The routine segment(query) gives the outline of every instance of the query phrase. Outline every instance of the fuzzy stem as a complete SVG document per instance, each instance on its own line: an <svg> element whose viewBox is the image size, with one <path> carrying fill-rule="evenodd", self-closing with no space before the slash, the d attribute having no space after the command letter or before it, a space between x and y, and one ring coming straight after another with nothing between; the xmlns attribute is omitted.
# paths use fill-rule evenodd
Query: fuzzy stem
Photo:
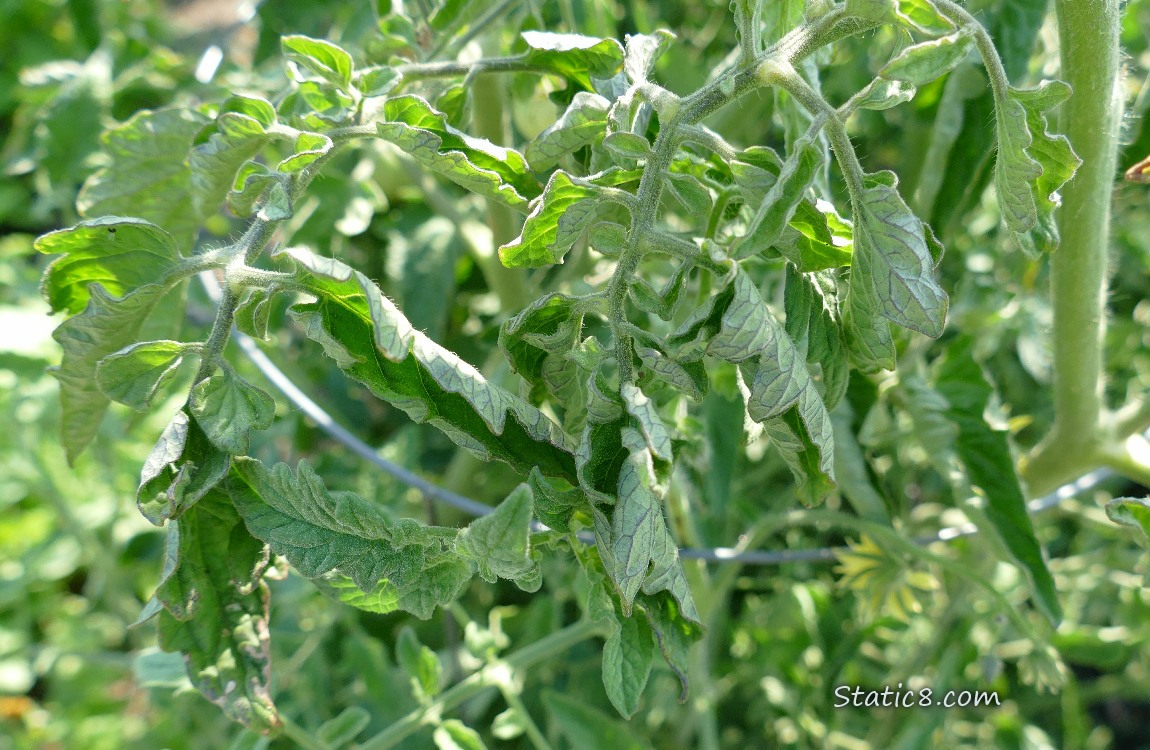
<svg viewBox="0 0 1150 750"><path fill-rule="evenodd" d="M1023 468L1035 494L1060 483L1066 476L1066 467L1082 463L1077 457L1096 454L1098 444L1109 437L1103 434L1103 345L1111 196L1114 179L1122 102L1119 72L1119 0L1057 0L1062 76L1075 91L1060 113L1062 127L1083 164L1063 190L1063 204L1057 218L1062 242L1051 258L1051 295L1053 307L1054 429Z"/></svg>

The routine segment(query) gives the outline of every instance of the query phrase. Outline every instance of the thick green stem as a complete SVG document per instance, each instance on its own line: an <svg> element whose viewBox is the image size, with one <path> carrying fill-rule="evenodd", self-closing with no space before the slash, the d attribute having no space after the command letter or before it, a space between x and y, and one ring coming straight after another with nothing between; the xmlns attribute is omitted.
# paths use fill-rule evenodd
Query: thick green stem
<svg viewBox="0 0 1150 750"><path fill-rule="evenodd" d="M1074 177L1063 189L1063 204L1058 216L1061 245L1051 257L1055 426L1048 440L1033 455L1024 469L1033 492L1040 493L1068 478L1065 466L1082 463L1077 458L1095 453L1100 442L1110 437L1103 434L1103 342L1111 196L1114 180L1122 101L1119 82L1119 0L1057 0L1062 74L1075 93L1061 110L1061 125L1082 163Z"/></svg>
<svg viewBox="0 0 1150 750"><path fill-rule="evenodd" d="M584 620L565 628L520 649L502 661L478 671L441 694L435 701L410 713L359 746L359 750L385 750L397 746L424 726L428 716L444 714L489 688L498 687L499 677L492 672L497 669L524 670L542 661L553 658L577 644L592 637L602 637L606 635L605 625Z"/></svg>

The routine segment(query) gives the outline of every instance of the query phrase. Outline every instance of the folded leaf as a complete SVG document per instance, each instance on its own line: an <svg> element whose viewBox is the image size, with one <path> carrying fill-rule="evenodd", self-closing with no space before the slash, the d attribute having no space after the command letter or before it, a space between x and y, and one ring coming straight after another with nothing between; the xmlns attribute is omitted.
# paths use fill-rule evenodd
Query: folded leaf
<svg viewBox="0 0 1150 750"><path fill-rule="evenodd" d="M823 161L823 150L810 141L804 140L796 144L793 152L783 164L780 173L765 195L743 237L738 240L732 251L732 257L742 259L763 251L776 244L799 204L818 173Z"/></svg>
<svg viewBox="0 0 1150 750"><path fill-rule="evenodd" d="M384 120L376 124L380 137L394 143L427 167L445 176L470 191L494 199L514 208L522 208L540 193L540 188L522 155L517 152L468 135L450 126L444 114L436 111L424 99L409 95L389 99L384 106Z"/></svg>
<svg viewBox="0 0 1150 750"><path fill-rule="evenodd" d="M245 532L242 522L225 496L214 492L179 520L177 565L155 594L165 608L159 620L159 639L162 649L183 652L191 681L204 696L222 708L229 717L260 733L278 729L280 720L270 697L270 650L268 624L268 588L260 579L269 559L265 547Z"/></svg>
<svg viewBox="0 0 1150 750"><path fill-rule="evenodd" d="M525 63L561 75L588 90L592 89L592 79L608 79L615 75L622 67L624 50L616 40L599 38L576 34L533 31L525 31L520 34L529 47L522 59Z"/></svg>
<svg viewBox="0 0 1150 750"><path fill-rule="evenodd" d="M185 408L176 413L145 460L137 493L137 504L143 516L157 526L180 516L197 502L227 475L230 465L230 455L213 445L197 422Z"/></svg>
<svg viewBox="0 0 1150 750"><path fill-rule="evenodd" d="M352 58L345 50L330 42L301 35L289 35L281 38L281 46L284 57L307 70L344 89L350 86L354 68Z"/></svg>
<svg viewBox="0 0 1150 750"><path fill-rule="evenodd" d="M505 461L526 475L536 465L545 474L576 482L572 447L560 428L527 402L486 381L477 370L414 329L372 281L335 260L312 257L311 268L299 270L298 279L320 298L315 302L294 305L290 310L310 338L319 341L342 369L384 400L404 410L413 420L432 423L458 444L486 460L494 458ZM293 256L297 262L308 256L298 251Z"/></svg>
<svg viewBox="0 0 1150 750"><path fill-rule="evenodd" d="M892 60L879 71L879 77L889 80L904 81L914 86L922 86L944 75L954 68L966 58L974 46L974 35L972 29L964 28L957 32L905 48Z"/></svg>

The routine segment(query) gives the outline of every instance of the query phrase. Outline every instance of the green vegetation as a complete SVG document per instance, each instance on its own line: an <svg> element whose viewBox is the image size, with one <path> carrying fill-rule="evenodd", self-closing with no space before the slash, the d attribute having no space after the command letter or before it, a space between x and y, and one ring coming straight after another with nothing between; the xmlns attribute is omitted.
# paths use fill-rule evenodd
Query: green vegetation
<svg viewBox="0 0 1150 750"><path fill-rule="evenodd" d="M10 428L0 435L0 748L687 748L1147 747L1150 680L1148 573L1150 380L1150 201L1144 184L1114 182L1149 152L1150 3L1014 0L789 0L646 4L625 0L299 4L270 0L236 23L202 23L196 4L14 1L0 22L12 50L0 67L5 173L0 189L0 408ZM995 692L991 707L881 709L838 705L840 686ZM1043 495L1091 473L1089 481L1056 504Z"/></svg>

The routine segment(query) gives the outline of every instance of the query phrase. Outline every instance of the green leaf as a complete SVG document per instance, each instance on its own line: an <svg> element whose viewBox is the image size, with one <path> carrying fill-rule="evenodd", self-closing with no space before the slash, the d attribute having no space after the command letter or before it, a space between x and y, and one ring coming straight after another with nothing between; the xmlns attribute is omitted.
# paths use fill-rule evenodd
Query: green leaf
<svg viewBox="0 0 1150 750"><path fill-rule="evenodd" d="M53 373L61 386L61 436L69 463L73 463L95 435L110 402L97 386L96 369L101 360L135 342L144 320L168 289L152 283L141 287L119 300L108 294L100 284L95 283L89 287L90 298L83 312L63 322L52 335L63 350L62 364Z"/></svg>
<svg viewBox="0 0 1150 750"><path fill-rule="evenodd" d="M825 272L805 274L788 264L786 271L784 301L785 331L807 363L818 365L821 373L822 397L828 410L833 409L845 393L849 379L849 363L839 314L835 281L832 275Z"/></svg>
<svg viewBox="0 0 1150 750"><path fill-rule="evenodd" d="M250 290L238 306L235 315L235 323L238 330L254 338L265 341L269 340L268 329L271 307L270 303L275 294L275 290L261 287L257 287Z"/></svg>
<svg viewBox="0 0 1150 750"><path fill-rule="evenodd" d="M456 719L447 719L438 726L433 733L433 739L438 750L487 750L487 747L477 732Z"/></svg>
<svg viewBox="0 0 1150 750"><path fill-rule="evenodd" d="M526 475L535 465L545 474L576 482L573 449L561 428L523 400L486 381L478 371L413 328L369 279L336 261L310 256L312 268L299 271L299 280L321 298L315 303L294 305L289 312L304 324L307 336L322 343L344 371L367 387L378 397L401 408L415 421L432 423L460 445L485 460L502 459ZM309 257L294 251L293 257L298 263Z"/></svg>
<svg viewBox="0 0 1150 750"><path fill-rule="evenodd" d="M914 29L923 33L933 35L940 35L950 33L954 28L954 24L942 14L931 0L896 0L896 12L900 21Z"/></svg>
<svg viewBox="0 0 1150 750"><path fill-rule="evenodd" d="M531 210L518 237L499 248L499 257L504 265L510 267L539 267L562 262L567 253L594 219L602 201L600 192L591 185L573 183L569 175L560 169L552 174L542 195L531 203Z"/></svg>
<svg viewBox="0 0 1150 750"><path fill-rule="evenodd" d="M557 490L534 468L528 478L534 500L534 515L548 528L564 533L570 532L572 518L575 512L585 512L589 517L591 510L585 495L577 489Z"/></svg>
<svg viewBox="0 0 1150 750"><path fill-rule="evenodd" d="M243 96L234 96L223 104L215 123L216 131L194 147L188 157L191 174L192 196L198 217L213 216L237 181L237 173L249 160L254 159L271 139L267 131L276 121L275 109L266 100Z"/></svg>
<svg viewBox="0 0 1150 750"><path fill-rule="evenodd" d="M329 574L312 580L322 593L342 603L376 614L389 614L399 609L399 593L395 585L385 579L381 580L369 591L363 591L350 578L336 574Z"/></svg>
<svg viewBox="0 0 1150 750"><path fill-rule="evenodd" d="M254 459L241 457L234 460L233 480L228 483L229 493L252 535L268 543L275 554L282 555L305 577L316 578L333 571L349 576L364 593L375 591L380 580L386 578L400 591L417 584L428 568L452 557L448 549L457 534L455 530L421 526L414 522L393 523L378 506L348 492L330 492L308 464L301 460L294 474L286 464L278 464L270 469ZM452 600L466 578L447 597L441 603Z"/></svg>
<svg viewBox="0 0 1150 750"><path fill-rule="evenodd" d="M280 173L291 174L300 172L310 166L326 154L334 147L334 143L328 136L321 133L312 133L304 132L297 137L294 147L295 153L281 161L276 168ZM271 196L266 202L260 216L269 220L289 218L292 214L287 193L289 188L287 181L283 181L273 185ZM277 187L284 194L277 199L275 191ZM273 216L265 215L270 209L279 215Z"/></svg>
<svg viewBox="0 0 1150 750"><path fill-rule="evenodd" d="M620 468L616 503L612 520L610 540L612 566L609 572L618 589L622 601L624 613L629 616L634 599L646 578L655 543L656 519L662 512L658 499L648 485L651 472L640 464L642 460L633 455Z"/></svg>
<svg viewBox="0 0 1150 750"><path fill-rule="evenodd" d="M1117 524L1134 528L1138 531L1139 542L1145 547L1150 545L1150 500L1143 498L1120 497L1109 501L1105 507L1106 514L1110 520Z"/></svg>
<svg viewBox="0 0 1150 750"><path fill-rule="evenodd" d="M732 258L742 259L763 251L776 244L799 204L821 168L823 160L823 151L808 139L795 144L795 150L783 164L777 178L766 193L743 237L738 240L732 250Z"/></svg>
<svg viewBox="0 0 1150 750"><path fill-rule="evenodd" d="M135 216L162 227L173 236L177 248L188 254L193 248L201 217L188 208L193 205L191 198L191 174L187 159L195 137L210 120L197 112L181 108L155 111L141 111L124 124L106 132L102 138L110 164L92 175L85 183L77 200L77 209L86 217L106 215Z"/></svg>
<svg viewBox="0 0 1150 750"><path fill-rule="evenodd" d="M137 495L137 505L141 512L149 521L158 526L170 519L178 518L227 475L230 465L230 456L213 445L186 408L176 413L165 429L143 464Z"/></svg>
<svg viewBox="0 0 1150 750"><path fill-rule="evenodd" d="M974 47L974 29L963 28L957 32L905 48L879 71L879 77L889 80L898 80L907 82L914 86L922 86L948 73L964 60Z"/></svg>
<svg viewBox="0 0 1150 750"><path fill-rule="evenodd" d="M258 732L276 731L281 723L270 697L268 606L268 589L260 579L269 559L265 548L249 536L225 495L213 492L178 521L178 564L155 593L165 608L159 620L159 641L163 650L183 652L190 679L197 689L231 718Z"/></svg>
<svg viewBox="0 0 1150 750"><path fill-rule="evenodd" d="M189 410L214 446L229 454L240 455L247 453L250 431L267 429L272 423L275 415L275 402L269 395L248 383L232 371L229 366L194 385L188 403Z"/></svg>
<svg viewBox="0 0 1150 750"><path fill-rule="evenodd" d="M933 259L927 243L924 225L908 208L897 191L897 179L890 172L871 175L855 209L854 248L850 285L851 293L857 295L862 305L897 324L936 338L942 334L949 300L933 276Z"/></svg>
<svg viewBox="0 0 1150 750"><path fill-rule="evenodd" d="M583 313L579 300L559 293L549 293L535 301L513 318L505 322L500 328L499 345L513 370L532 384L544 384L544 366L550 355L564 355L578 345L582 327Z"/></svg>
<svg viewBox="0 0 1150 750"><path fill-rule="evenodd" d="M400 632L396 644L397 663L407 674L416 697L422 702L430 701L441 692L444 675L442 663L437 654L421 642L414 629L406 625Z"/></svg>
<svg viewBox="0 0 1150 750"><path fill-rule="evenodd" d="M316 737L330 748L340 748L352 742L371 722L371 714L365 709L359 706L349 706L337 716L323 723L316 731Z"/></svg>
<svg viewBox="0 0 1150 750"><path fill-rule="evenodd" d="M603 682L609 699L618 712L625 718L630 719L638 709L639 702L648 680L655 652L655 643L652 631L645 618L633 617L618 619L618 627L606 640L603 653Z"/></svg>
<svg viewBox="0 0 1150 750"><path fill-rule="evenodd" d="M546 691L542 697L548 713L571 748L595 748L599 750L651 750L651 744L629 724L591 707L575 698L553 691Z"/></svg>
<svg viewBox="0 0 1150 750"><path fill-rule="evenodd" d="M456 551L477 564L480 577L493 584L498 577L518 582L537 579L539 575L538 562L532 554L530 542L531 524L534 499L531 487L526 484L519 484L492 513L475 520L459 534L456 544Z"/></svg>
<svg viewBox="0 0 1150 750"><path fill-rule="evenodd" d="M1045 113L1067 99L1071 94L1070 86L1059 81L1045 81L1034 89L1010 89L1011 98L1021 103L1026 115L1026 123L1032 139L1025 152L1040 166L1041 172L1031 187L1035 209L1035 224L1029 231L1019 232L1021 225L1011 227L1016 241L1023 250L1033 257L1042 252L1052 252L1057 247L1059 239L1054 213L1060 204L1059 189L1073 177L1081 161L1073 151L1068 139L1063 135L1053 135L1048 131Z"/></svg>
<svg viewBox="0 0 1150 750"><path fill-rule="evenodd" d="M622 385L620 392L627 411L634 419L643 435L649 449L654 457L666 462L673 461L671 438L668 431L658 414L655 404L637 387L629 383Z"/></svg>
<svg viewBox="0 0 1150 750"><path fill-rule="evenodd" d="M846 294L842 310L844 336L851 364L864 373L872 373L884 370L894 370L897 354L889 323L872 308L867 298L854 293L852 288Z"/></svg>
<svg viewBox="0 0 1150 750"><path fill-rule="evenodd" d="M287 59L343 89L348 89L351 83L353 72L353 62L351 57L345 50L330 42L301 35L289 35L281 38L281 46L283 54Z"/></svg>
<svg viewBox="0 0 1150 750"><path fill-rule="evenodd" d="M968 481L987 498L987 517L1017 564L1024 570L1030 582L1035 604L1055 625L1062 617L1054 580L1046 565L1014 466L1006 431L996 430L986 423L983 415L994 392L973 355L973 338L965 336L952 342L939 366L936 387L949 404L948 415L958 429L956 448L959 457L966 469Z"/></svg>
<svg viewBox="0 0 1150 750"><path fill-rule="evenodd" d="M403 80L402 74L390 67L383 66L368 69L358 72L355 76L355 86L365 98L384 96L388 94L399 86Z"/></svg>
<svg viewBox="0 0 1150 750"><path fill-rule="evenodd" d="M376 124L380 137L394 143L428 168L441 174L472 192L494 199L513 208L522 208L540 193L540 188L522 155L517 152L468 135L450 126L444 114L436 111L424 99L409 95L388 99L384 106L384 120Z"/></svg>
<svg viewBox="0 0 1150 750"><path fill-rule="evenodd" d="M855 109L886 110L911 100L916 94L916 87L903 80L888 80L881 78L876 78L863 89L854 95L845 106L846 111L854 111Z"/></svg>
<svg viewBox="0 0 1150 750"><path fill-rule="evenodd" d="M89 284L98 283L107 294L118 297L148 284L165 284L167 279L186 272L186 262L180 254L173 237L161 228L141 219L110 216L80 222L72 227L51 232L38 238L33 246L43 254L63 254L50 264L43 276L42 291L54 312L65 311L72 316L81 312L89 302Z"/></svg>
<svg viewBox="0 0 1150 750"><path fill-rule="evenodd" d="M665 661L680 680L681 690L679 698L680 703L685 703L688 696L688 653L692 644L703 637L703 628L697 616L692 616L680 610L675 597L665 594L655 596L647 595L641 596L642 610L655 636L657 646Z"/></svg>
<svg viewBox="0 0 1150 750"><path fill-rule="evenodd" d="M592 79L609 79L619 71L623 63L624 50L615 39L602 39L577 34L534 31L525 31L520 34L529 49L522 58L526 64L558 74L588 90L592 89Z"/></svg>
<svg viewBox="0 0 1150 750"><path fill-rule="evenodd" d="M189 344L172 341L153 341L134 344L102 359L97 365L96 378L99 389L111 399L141 411L148 409L157 393L172 378L183 359L184 354L195 347Z"/></svg>
<svg viewBox="0 0 1150 750"><path fill-rule="evenodd" d="M650 142L644 137L634 133L623 131L609 133L604 139L603 145L617 156L626 159L649 159L653 154Z"/></svg>
<svg viewBox="0 0 1150 750"><path fill-rule="evenodd" d="M605 134L606 118L610 103L607 99L597 94L582 91L576 93L564 113L530 142L525 151L525 156L534 171L546 170L557 164L562 156L592 144Z"/></svg>

